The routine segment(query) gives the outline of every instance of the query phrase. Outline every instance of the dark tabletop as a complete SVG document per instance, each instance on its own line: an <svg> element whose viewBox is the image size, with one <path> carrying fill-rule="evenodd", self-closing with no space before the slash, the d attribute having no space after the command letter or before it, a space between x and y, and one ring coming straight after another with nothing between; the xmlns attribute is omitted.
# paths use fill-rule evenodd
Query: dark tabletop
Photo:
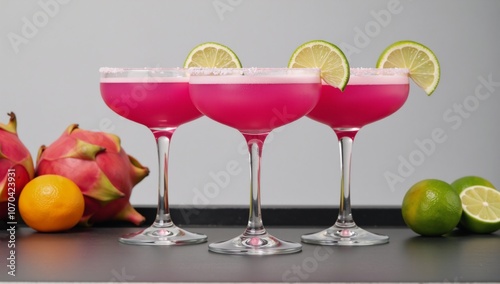
<svg viewBox="0 0 500 284"><path fill-rule="evenodd" d="M15 235L15 277L8 274L8 265L11 248L8 248L9 239L12 239L5 229L1 233L1 281L43 281L43 282L66 281L66 282L500 282L500 232L488 235L463 235L459 230L445 237L420 237L407 228L369 228L371 231L391 236L388 244L364 247L342 247L303 245L302 253L274 256L235 256L208 252L208 243L228 239L241 233L243 228L236 227L189 227L191 231L207 234L209 238L207 243L177 247L137 246L118 243L117 239L120 235L138 230L137 228L123 227L121 228L94 227L94 228L78 228L67 233L42 234L25 227L18 228ZM271 234L283 239L298 242L302 234L317 231L323 228L300 227L266 227Z"/></svg>

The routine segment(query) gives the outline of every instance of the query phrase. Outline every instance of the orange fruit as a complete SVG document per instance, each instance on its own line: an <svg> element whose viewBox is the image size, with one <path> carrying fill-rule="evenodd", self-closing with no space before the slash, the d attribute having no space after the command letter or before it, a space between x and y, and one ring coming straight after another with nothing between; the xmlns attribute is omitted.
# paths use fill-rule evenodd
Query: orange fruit
<svg viewBox="0 0 500 284"><path fill-rule="evenodd" d="M32 228L40 232L56 232L68 230L75 226L80 220L83 214L85 205L83 195L77 185L71 180L65 177L58 175L43 175L36 177L27 184L21 192L19 199L19 213L26 224Z"/></svg>
<svg viewBox="0 0 500 284"><path fill-rule="evenodd" d="M450 184L437 179L427 179L416 183L408 190L404 197L402 205L402 215L405 222L414 232L424 236L439 236L451 232L459 222L462 214L462 206L460 197Z"/></svg>

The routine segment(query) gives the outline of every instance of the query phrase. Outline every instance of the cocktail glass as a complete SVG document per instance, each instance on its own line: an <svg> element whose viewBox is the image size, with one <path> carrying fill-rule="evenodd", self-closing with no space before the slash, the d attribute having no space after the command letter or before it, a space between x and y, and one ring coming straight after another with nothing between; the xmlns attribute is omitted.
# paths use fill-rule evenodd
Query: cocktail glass
<svg viewBox="0 0 500 284"><path fill-rule="evenodd" d="M261 214L260 183L260 170L262 149L267 136L273 129L292 122L306 115L317 103L320 95L321 83L319 69L258 68L223 69L203 68L190 70L190 94L194 104L206 116L218 122L236 129L245 137L248 146L250 166L250 193L249 220L246 228L242 234L229 240L210 244L208 250L219 253L253 255L283 254L298 252L303 248L301 244L282 240L270 235L264 227Z"/></svg>
<svg viewBox="0 0 500 284"><path fill-rule="evenodd" d="M187 69L175 68L145 68L141 69L127 68L100 68L100 89L102 97L107 106L119 115L149 128L156 139L158 156L159 170L158 202L156 219L152 225L144 230L123 236L119 239L121 243L143 245L179 245L206 242L207 236L202 234L192 233L176 226L171 219L168 200L168 162L170 143L175 130L182 124L193 120L203 115L195 108L190 99L188 82L189 76Z"/></svg>
<svg viewBox="0 0 500 284"><path fill-rule="evenodd" d="M307 116L332 128L338 137L341 160L341 177L339 214L335 223L332 227L316 233L302 235L301 240L305 243L325 245L332 245L355 246L380 244L389 242L389 237L369 232L357 226L353 219L351 208L350 175L352 147L355 136L362 127L368 124L384 118L392 114L402 107L408 97L409 89L409 81L408 70L402 69L350 68L350 78L348 84L343 92L323 82L320 100L316 106Z"/></svg>

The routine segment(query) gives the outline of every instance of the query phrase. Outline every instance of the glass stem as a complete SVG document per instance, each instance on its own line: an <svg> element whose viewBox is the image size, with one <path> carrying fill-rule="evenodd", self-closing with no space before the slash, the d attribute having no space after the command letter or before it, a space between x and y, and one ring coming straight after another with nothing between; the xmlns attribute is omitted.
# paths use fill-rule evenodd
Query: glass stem
<svg viewBox="0 0 500 284"><path fill-rule="evenodd" d="M265 138L266 138L267 134L263 134L261 135L244 135L246 139L250 155L249 157L250 161L250 174L251 178L250 183L250 195L249 218L248 224L244 234L247 235L261 235L267 233L263 225L261 213L260 184L261 170L260 172L262 151Z"/></svg>
<svg viewBox="0 0 500 284"><path fill-rule="evenodd" d="M170 146L171 138L176 128L168 128L166 129L152 129L154 135L156 140L157 146L159 170L158 177L159 180L158 185L158 200L157 213L156 218L153 224L154 227L165 228L172 227L173 223L170 215L168 197L168 166L169 150Z"/></svg>
<svg viewBox="0 0 500 284"><path fill-rule="evenodd" d="M354 139L354 135L346 136L341 136L337 133L339 136L339 146L341 162L341 176L340 199L340 204L338 217L335 225L338 227L348 228L356 226L352 216L351 208L350 195L350 176L351 164L352 148Z"/></svg>

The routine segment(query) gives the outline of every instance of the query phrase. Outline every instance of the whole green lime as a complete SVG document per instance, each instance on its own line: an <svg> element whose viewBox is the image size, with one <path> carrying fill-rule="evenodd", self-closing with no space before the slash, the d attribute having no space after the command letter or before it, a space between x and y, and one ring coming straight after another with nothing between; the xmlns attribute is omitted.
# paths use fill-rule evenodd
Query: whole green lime
<svg viewBox="0 0 500 284"><path fill-rule="evenodd" d="M460 220L462 213L462 204L459 196L450 184L441 180L435 179L427 179L418 182L411 187L404 196L402 204L402 216L408 227L418 234L425 236L440 236L450 232L456 227Z"/></svg>

